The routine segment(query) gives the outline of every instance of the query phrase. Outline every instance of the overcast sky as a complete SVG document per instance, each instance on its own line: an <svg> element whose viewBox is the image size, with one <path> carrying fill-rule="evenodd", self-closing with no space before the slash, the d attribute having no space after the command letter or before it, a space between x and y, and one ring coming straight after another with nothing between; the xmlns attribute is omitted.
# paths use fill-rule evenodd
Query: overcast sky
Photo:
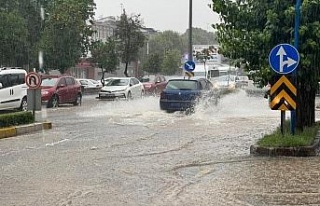
<svg viewBox="0 0 320 206"><path fill-rule="evenodd" d="M141 14L141 18L144 22L144 26L153 28L160 31L171 30L181 33L185 32L189 25L189 0L95 0L97 8L96 13L96 18L102 17L113 16L119 17L122 12L122 8L126 9L127 14ZM193 0L193 27L203 28L204 30L213 31L210 25L219 21L218 15L214 13L210 9L207 5L213 1L207 0Z"/></svg>

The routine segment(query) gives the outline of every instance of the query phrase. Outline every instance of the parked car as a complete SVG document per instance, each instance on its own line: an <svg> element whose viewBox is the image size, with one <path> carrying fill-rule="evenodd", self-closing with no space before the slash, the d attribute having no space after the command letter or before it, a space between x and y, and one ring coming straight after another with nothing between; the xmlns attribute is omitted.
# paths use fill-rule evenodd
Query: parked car
<svg viewBox="0 0 320 206"><path fill-rule="evenodd" d="M214 89L212 83L208 80L204 78L197 79L173 79L169 80L167 84L165 89L161 92L160 99L160 109L165 110L170 112L177 111L182 111L189 110L193 111L197 103L203 100L213 98L215 101L217 97L218 99L218 95Z"/></svg>
<svg viewBox="0 0 320 206"><path fill-rule="evenodd" d="M241 76L236 76L235 80L236 82L236 87L238 88L247 87L251 85L253 85L253 81L248 79L250 78L247 76L243 76L239 75Z"/></svg>
<svg viewBox="0 0 320 206"><path fill-rule="evenodd" d="M77 105L81 105L82 97L81 86L80 84L74 77L70 76L51 77L47 76L42 79L41 90L41 99L43 104L47 104L46 105L48 108L53 107L57 107L61 104L71 103L72 104L76 106Z"/></svg>
<svg viewBox="0 0 320 206"><path fill-rule="evenodd" d="M144 87L145 93L147 95L158 95L163 91L166 86L167 82L166 78L162 75L156 75L153 81L149 81L151 80L142 83Z"/></svg>
<svg viewBox="0 0 320 206"><path fill-rule="evenodd" d="M0 110L18 109L24 111L28 110L27 109L27 90L28 88L25 82L25 78L27 74L27 73L24 69L18 68L12 67L14 68L2 68L4 67L0 68Z"/></svg>
<svg viewBox="0 0 320 206"><path fill-rule="evenodd" d="M104 86L113 78L111 77L106 77L108 78L101 79L100 82L102 85L103 86Z"/></svg>
<svg viewBox="0 0 320 206"><path fill-rule="evenodd" d="M212 78L211 80L212 84L213 82L214 88L219 89L223 91L234 91L236 88L236 76L234 75L224 75L214 78Z"/></svg>
<svg viewBox="0 0 320 206"><path fill-rule="evenodd" d="M89 88L100 88L102 87L102 83L92 79L88 79L84 78L85 79L81 78L83 79L77 79L78 82L79 80L79 82L84 89Z"/></svg>
<svg viewBox="0 0 320 206"><path fill-rule="evenodd" d="M137 78L133 77L113 77L109 82L102 87L99 93L99 99L112 99L121 98L130 99L138 97L142 97L144 93L144 89L143 85Z"/></svg>

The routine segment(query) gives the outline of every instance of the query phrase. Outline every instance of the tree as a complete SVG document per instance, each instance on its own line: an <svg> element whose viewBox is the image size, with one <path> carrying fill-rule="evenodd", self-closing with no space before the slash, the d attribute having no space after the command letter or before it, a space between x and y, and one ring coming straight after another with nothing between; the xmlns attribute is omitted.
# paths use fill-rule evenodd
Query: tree
<svg viewBox="0 0 320 206"><path fill-rule="evenodd" d="M128 77L128 64L132 61L137 61L137 60L139 49L143 47L144 43L146 37L144 35L141 31L142 25L142 23L140 19L140 15L133 15L129 17L127 15L125 11L125 9L123 13L120 17L120 20L117 21L115 34L118 39L119 49L120 54L122 62L126 64L125 65L124 75Z"/></svg>
<svg viewBox="0 0 320 206"><path fill-rule="evenodd" d="M62 74L68 68L75 65L81 56L85 56L88 50L90 41L89 38L92 34L91 27L87 23L91 23L94 15L95 4L93 0L60 0L58 1L51 1L48 6L48 11L50 15L48 17L45 21L45 26L40 46L44 53L45 65L47 69L50 68L58 69Z"/></svg>
<svg viewBox="0 0 320 206"><path fill-rule="evenodd" d="M221 45L221 51L224 55L234 59L242 58L248 63L248 70L255 70L270 71L268 64L268 55L271 49L276 45L280 43L288 43L293 44L293 37L295 13L295 1L287 0L276 1L254 0L239 0L235 1L225 0L213 0L211 5L212 9L220 15L222 22L215 25L215 27L218 31L218 38ZM300 65L297 71L297 89L298 93L297 110L297 128L301 129L305 126L310 126L314 124L315 120L315 94L318 87L320 62L318 60L320 57L320 43L318 40L320 36L320 25L317 13L320 8L320 2L316 1L303 1L301 25L299 31L300 37L299 50L301 57ZM269 72L269 79L271 72Z"/></svg>
<svg viewBox="0 0 320 206"><path fill-rule="evenodd" d="M93 62L97 64L102 70L102 79L104 79L104 76L105 72L111 72L116 70L118 63L119 65L119 60L118 55L116 51L116 45L115 41L111 38L108 38L107 42L103 42L99 41L93 43L91 47L91 51Z"/></svg>
<svg viewBox="0 0 320 206"><path fill-rule="evenodd" d="M0 19L1 17L0 26L0 33L0 41L1 45L0 50L0 64L6 66L21 66L25 63L24 59L24 55L27 45L28 30L24 20L17 12L13 11L12 12L0 11Z"/></svg>
<svg viewBox="0 0 320 206"><path fill-rule="evenodd" d="M164 74L171 75L175 74L179 68L179 67L181 63L181 55L180 51L176 50L170 50L172 51L168 51L164 57L164 59L162 65L162 71Z"/></svg>
<svg viewBox="0 0 320 206"><path fill-rule="evenodd" d="M210 60L212 55L212 53L216 52L216 48L213 46L209 46L209 48L206 48L204 49L200 52L197 51L194 55L196 58L198 60L204 64L204 68L206 68L206 64L207 60Z"/></svg>
<svg viewBox="0 0 320 206"><path fill-rule="evenodd" d="M193 28L192 31L192 36L193 44L196 45L211 45L216 44L218 43L216 33L212 32L209 32L200 28ZM185 48L187 49L187 47L189 39L189 29L187 29L185 33L182 36L186 46Z"/></svg>
<svg viewBox="0 0 320 206"><path fill-rule="evenodd" d="M149 55L146 62L144 62L143 66L143 70L150 73L156 74L160 72L161 71L161 67L162 61L161 55L158 54L160 53L154 53Z"/></svg>

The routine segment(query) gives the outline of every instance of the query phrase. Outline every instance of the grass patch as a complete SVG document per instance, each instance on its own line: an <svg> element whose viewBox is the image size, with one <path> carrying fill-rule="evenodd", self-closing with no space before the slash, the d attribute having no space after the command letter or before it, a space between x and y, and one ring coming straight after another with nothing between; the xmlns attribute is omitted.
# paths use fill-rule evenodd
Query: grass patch
<svg viewBox="0 0 320 206"><path fill-rule="evenodd" d="M304 146L308 146L312 145L315 138L320 128L320 124L316 123L313 127L307 127L302 130L304 131L300 131L296 130L296 134L292 135L290 131L290 124L291 123L287 122L284 125L284 134L281 133L281 129L279 125L275 132L269 135L264 136L263 138L259 140L257 144L260 146L267 147L291 147Z"/></svg>

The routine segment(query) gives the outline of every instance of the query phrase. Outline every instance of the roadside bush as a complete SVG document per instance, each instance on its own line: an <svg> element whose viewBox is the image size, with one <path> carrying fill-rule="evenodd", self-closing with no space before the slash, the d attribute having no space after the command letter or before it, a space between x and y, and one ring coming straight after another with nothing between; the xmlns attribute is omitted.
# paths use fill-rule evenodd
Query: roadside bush
<svg viewBox="0 0 320 206"><path fill-rule="evenodd" d="M281 128L280 126L271 134L265 136L257 142L259 146L270 147L288 147L305 146L309 146L313 144L314 140L317 135L320 128L320 123L316 121L316 124L311 127L305 127L302 132L297 130L295 135L290 134L290 121L285 121L284 128L284 134L281 133Z"/></svg>
<svg viewBox="0 0 320 206"><path fill-rule="evenodd" d="M13 126L18 125L33 123L34 122L34 118L31 112L13 112L15 113L0 114L0 128L5 127Z"/></svg>

